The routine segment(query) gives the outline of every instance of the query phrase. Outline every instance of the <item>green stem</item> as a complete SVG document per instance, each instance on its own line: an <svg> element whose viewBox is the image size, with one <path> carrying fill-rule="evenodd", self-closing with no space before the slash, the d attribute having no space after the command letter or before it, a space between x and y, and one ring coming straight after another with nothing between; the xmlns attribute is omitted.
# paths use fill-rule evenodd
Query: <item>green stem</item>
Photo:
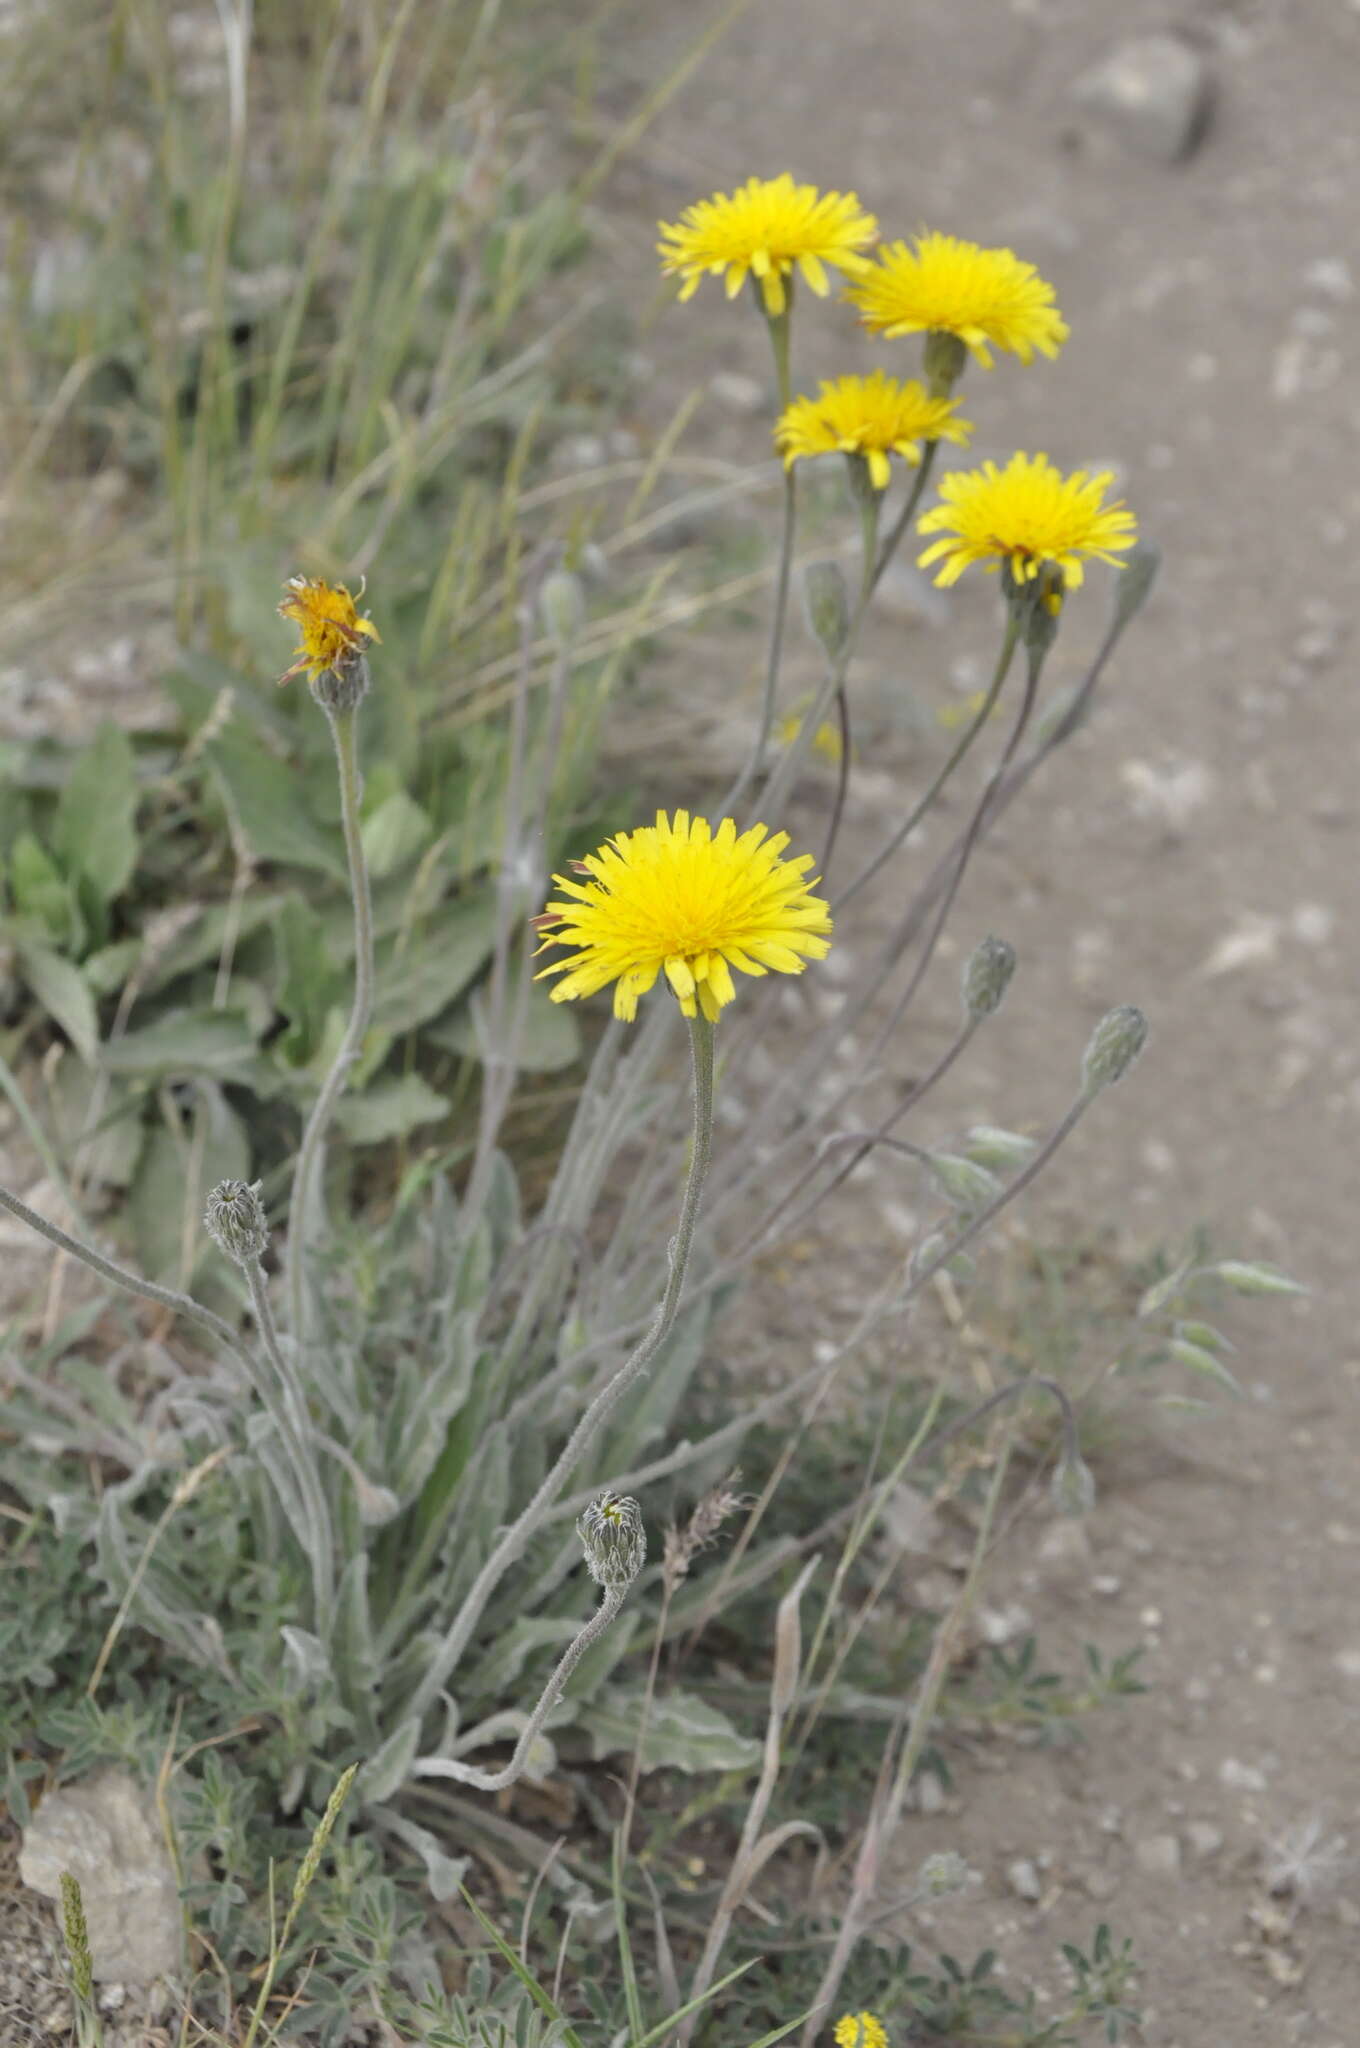
<svg viewBox="0 0 1360 2048"><path fill-rule="evenodd" d="M327 713L337 757L342 819L355 926L355 980L353 1005L344 1038L308 1120L299 1151L289 1208L288 1235L289 1327L296 1345L303 1343L309 1196L333 1114L350 1072L362 1054L371 1016L373 979L373 929L368 873L362 845L359 813L361 789L357 758L357 708Z"/></svg>
<svg viewBox="0 0 1360 2048"><path fill-rule="evenodd" d="M837 683L835 696L840 742L837 784L830 823L819 865L820 873L824 878L829 869L844 813L848 794L852 737L846 674L842 672ZM868 604L874 583L881 501L880 494L869 486L869 494L860 499L862 556L861 578L856 615L862 615Z"/></svg>
<svg viewBox="0 0 1360 2048"><path fill-rule="evenodd" d="M493 1548L430 1663L406 1711L418 1719L430 1709L460 1659L494 1589L539 1528L566 1481L625 1394L654 1361L676 1321L710 1158L713 1125L714 1033L712 1024L700 1015L690 1021L694 1095L693 1137L690 1162L677 1228L669 1250L669 1272L663 1296L648 1331L615 1376L590 1403L530 1502Z"/></svg>
<svg viewBox="0 0 1360 2048"><path fill-rule="evenodd" d="M1009 671L1018 640L1019 628L1013 614L1008 612L1008 621L997 663L983 703L939 771L907 818L869 863L832 904L837 914L894 856L916 829L989 720Z"/></svg>
<svg viewBox="0 0 1360 2048"><path fill-rule="evenodd" d="M925 444L912 487L900 512L889 531L874 567L870 588L871 592L875 589L892 561L917 509L931 475L938 454L939 444L936 440Z"/></svg>
<svg viewBox="0 0 1360 2048"><path fill-rule="evenodd" d="M434 1756L418 1758L412 1766L412 1775L420 1778L437 1777L451 1779L483 1791L500 1791L512 1784L524 1773L534 1744L550 1711L557 1703L568 1679L587 1649L604 1634L621 1609L629 1586L613 1585L605 1589L600 1605L565 1651L542 1692L519 1737L512 1758L502 1770L492 1772L454 1760Z"/></svg>
<svg viewBox="0 0 1360 2048"><path fill-rule="evenodd" d="M774 603L764 681L756 735L748 760L721 806L724 815L733 811L762 770L773 726L788 607L796 529L797 493L796 465L788 465L784 475L783 510ZM791 402L790 345L791 300L779 316L766 316L775 368L781 413Z"/></svg>
<svg viewBox="0 0 1360 2048"><path fill-rule="evenodd" d="M313 1431L302 1389L280 1343L262 1267L257 1259L244 1266L256 1322L266 1354L274 1368L283 1395L278 1419L291 1453L308 1534L306 1547L312 1570L315 1614L321 1636L325 1639L334 1604L334 1540L329 1509L309 1441Z"/></svg>
<svg viewBox="0 0 1360 2048"><path fill-rule="evenodd" d="M1008 1431L997 1458L964 1585L936 1635L890 1788L885 1793L882 1779L868 1819L852 1889L825 1972L816 1990L815 2010L819 2013L835 1999L853 1951L863 1930L882 1858L895 1832L907 1788L926 1741L950 1664L958 1631L975 1597L1009 1463L1013 1435ZM812 2019L800 2037L800 2048L812 2048L821 2021Z"/></svg>
<svg viewBox="0 0 1360 2048"><path fill-rule="evenodd" d="M188 1296L153 1283L105 1258L90 1246L67 1233L0 1186L0 1205L58 1248L80 1260L107 1281L129 1293L139 1295L200 1324L244 1362L254 1382L258 1376L255 1363L227 1322Z"/></svg>

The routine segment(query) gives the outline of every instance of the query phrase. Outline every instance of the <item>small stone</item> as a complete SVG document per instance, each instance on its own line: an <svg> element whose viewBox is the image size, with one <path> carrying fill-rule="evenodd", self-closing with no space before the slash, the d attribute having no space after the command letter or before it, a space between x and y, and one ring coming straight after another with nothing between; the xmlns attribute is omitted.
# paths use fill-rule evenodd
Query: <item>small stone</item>
<svg viewBox="0 0 1360 2048"><path fill-rule="evenodd" d="M1200 1677L1193 1677L1186 1682L1184 1689L1185 1698L1192 1704L1205 1704L1212 1698L1212 1690L1208 1682Z"/></svg>
<svg viewBox="0 0 1360 2048"><path fill-rule="evenodd" d="M1360 1680L1360 1648L1347 1648L1337 1653L1333 1660L1336 1668L1344 1677Z"/></svg>
<svg viewBox="0 0 1360 2048"><path fill-rule="evenodd" d="M728 410L739 415L751 416L763 410L767 401L765 388L757 379L736 371L719 371L710 380L710 389L714 398Z"/></svg>
<svg viewBox="0 0 1360 2048"><path fill-rule="evenodd" d="M1187 158L1204 138L1211 110L1212 80L1204 56L1180 36L1164 33L1129 39L1081 75L1070 90L1079 107L1102 119L1133 152L1169 165Z"/></svg>
<svg viewBox="0 0 1360 2048"><path fill-rule="evenodd" d="M1103 1869L1093 1869L1083 1874L1081 1881L1083 1888L1091 1899L1099 1903L1105 1902L1113 1897L1118 1888L1118 1879L1114 1873Z"/></svg>
<svg viewBox="0 0 1360 2048"><path fill-rule="evenodd" d="M931 1770L920 1775L916 1784L916 1801L919 1812L924 1815L936 1815L943 1811L946 1803L945 1789L938 1776Z"/></svg>
<svg viewBox="0 0 1360 2048"><path fill-rule="evenodd" d="M1261 1770L1228 1756L1220 1764L1218 1774L1221 1783L1230 1789L1247 1792L1264 1792L1267 1788L1267 1779Z"/></svg>
<svg viewBox="0 0 1360 2048"><path fill-rule="evenodd" d="M1042 1882L1036 1863L1030 1858L1017 1858L1007 1865L1005 1874L1008 1887L1015 1896L1029 1902L1037 1902L1042 1894Z"/></svg>
<svg viewBox="0 0 1360 2048"><path fill-rule="evenodd" d="M1096 1574L1091 1581L1091 1590L1102 1598L1116 1598L1122 1589L1122 1578L1113 1574Z"/></svg>
<svg viewBox="0 0 1360 2048"><path fill-rule="evenodd" d="M875 593L875 610L886 618L938 627L946 623L949 615L950 597L908 562L893 561L882 575Z"/></svg>
<svg viewBox="0 0 1360 2048"><path fill-rule="evenodd" d="M1018 1602L1012 1602L1002 1609L985 1608L979 1611L977 1618L977 1629L981 1640L990 1646L1001 1647L1026 1635L1034 1628L1032 1613Z"/></svg>
<svg viewBox="0 0 1360 2048"><path fill-rule="evenodd" d="M74 1785L47 1794L24 1833L19 1863L23 1881L48 1898L60 1898L60 1875L67 1871L80 1883L96 1980L146 1984L179 1968L181 1940L181 1916L176 1875L165 1848L153 1802L134 1779L118 1771L106 1771Z"/></svg>
<svg viewBox="0 0 1360 2048"><path fill-rule="evenodd" d="M1181 1866L1181 1850L1177 1837L1170 1834L1160 1834L1139 1840L1134 1847L1135 1862L1145 1874L1155 1877L1171 1877L1179 1874Z"/></svg>
<svg viewBox="0 0 1360 2048"><path fill-rule="evenodd" d="M1307 265L1304 275L1309 286L1338 303L1346 303L1355 295L1355 285L1348 263L1343 258L1320 258Z"/></svg>
<svg viewBox="0 0 1360 2048"><path fill-rule="evenodd" d="M1192 1854L1199 1859L1211 1859L1223 1849L1225 1837L1221 1829L1208 1822L1197 1821L1189 1823L1186 1831L1187 1840Z"/></svg>
<svg viewBox="0 0 1360 2048"><path fill-rule="evenodd" d="M1063 1517L1052 1521L1043 1531L1036 1548L1036 1559L1048 1577L1060 1580L1086 1574L1091 1560L1091 1543L1084 1524L1079 1518Z"/></svg>
<svg viewBox="0 0 1360 2048"><path fill-rule="evenodd" d="M942 1534L942 1525L927 1496L903 1481L894 1487L884 1506L883 1521L885 1532L892 1546L917 1555L930 1553L938 1548Z"/></svg>

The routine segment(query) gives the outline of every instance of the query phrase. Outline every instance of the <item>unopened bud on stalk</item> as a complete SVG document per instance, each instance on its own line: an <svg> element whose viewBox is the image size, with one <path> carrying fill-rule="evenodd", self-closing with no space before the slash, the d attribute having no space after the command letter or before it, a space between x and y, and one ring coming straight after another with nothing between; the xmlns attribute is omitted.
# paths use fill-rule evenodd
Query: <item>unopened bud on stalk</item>
<svg viewBox="0 0 1360 2048"><path fill-rule="evenodd" d="M1055 1511L1067 1516L1079 1517L1088 1513L1094 1505L1096 1492L1094 1476L1077 1449L1064 1454L1054 1473L1050 1487L1050 1498Z"/></svg>
<svg viewBox="0 0 1360 2048"><path fill-rule="evenodd" d="M988 1168L965 1156L946 1153L931 1153L929 1161L931 1170L950 1202L965 1215L971 1215L991 1202L1001 1191L1001 1183Z"/></svg>
<svg viewBox="0 0 1360 2048"><path fill-rule="evenodd" d="M368 692L370 681L369 665L366 657L360 650L345 650L338 655L334 665L322 670L311 679L310 687L314 700L332 715L353 712Z"/></svg>
<svg viewBox="0 0 1360 2048"><path fill-rule="evenodd" d="M828 658L834 660L843 650L849 635L850 615L847 589L842 571L834 560L824 559L809 563L803 573L802 590L807 624Z"/></svg>
<svg viewBox="0 0 1360 2048"><path fill-rule="evenodd" d="M1008 942L990 935L979 944L968 958L963 975L963 998L966 1011L973 1018L979 1020L993 1015L1001 1006L1017 963L1016 951Z"/></svg>
<svg viewBox="0 0 1360 2048"><path fill-rule="evenodd" d="M606 1588L629 1585L641 1570L646 1557L646 1539L638 1501L607 1491L583 1511L577 1522L577 1531L582 1543L588 1568L597 1582Z"/></svg>
<svg viewBox="0 0 1360 2048"><path fill-rule="evenodd" d="M227 1179L215 1186L208 1196L204 1220L206 1229L221 1252L244 1268L259 1261L269 1241L269 1233L261 1196L262 1182L251 1184Z"/></svg>
<svg viewBox="0 0 1360 2048"><path fill-rule="evenodd" d="M586 607L584 592L580 579L568 570L558 569L545 578L539 596L540 611L546 633L559 653L567 653L574 645L585 623Z"/></svg>
<svg viewBox="0 0 1360 2048"><path fill-rule="evenodd" d="M958 335L942 330L929 330L926 335L923 357L923 367L932 397L948 397L967 361L967 345Z"/></svg>
<svg viewBox="0 0 1360 2048"><path fill-rule="evenodd" d="M1083 1082L1087 1093L1094 1093L1119 1081L1136 1061L1146 1040L1148 1028L1147 1021L1141 1010L1132 1005L1121 1005L1108 1012L1097 1025L1086 1048L1083 1060Z"/></svg>

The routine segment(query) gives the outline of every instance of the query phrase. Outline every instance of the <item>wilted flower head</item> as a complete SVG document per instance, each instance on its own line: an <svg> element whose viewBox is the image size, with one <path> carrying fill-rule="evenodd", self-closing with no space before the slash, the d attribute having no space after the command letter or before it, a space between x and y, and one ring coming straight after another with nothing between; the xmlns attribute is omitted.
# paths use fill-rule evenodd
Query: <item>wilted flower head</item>
<svg viewBox="0 0 1360 2048"><path fill-rule="evenodd" d="M920 534L943 534L917 557L921 568L940 560L936 584L953 585L971 563L982 562L991 574L1005 566L1018 589L1043 576L1044 603L1051 614L1060 610L1065 587L1079 587L1084 579L1083 556L1118 565L1118 553L1136 544L1136 520L1121 501L1105 506L1104 495L1113 473L1063 475L1043 453L1033 456L1016 453L1002 471L990 460L974 471L951 471L940 482L940 502L917 522Z"/></svg>
<svg viewBox="0 0 1360 2048"><path fill-rule="evenodd" d="M886 246L848 287L845 296L860 309L862 321L871 331L893 337L917 333L951 335L968 347L984 367L992 367L991 346L1014 352L1028 363L1036 350L1052 358L1070 332L1057 307L1052 286L1008 248L989 248L933 231L914 237L914 249L902 240Z"/></svg>
<svg viewBox="0 0 1360 2048"><path fill-rule="evenodd" d="M297 575L288 580L287 595L278 608L280 615L297 623L301 639L292 664L279 679L281 683L304 671L315 691L329 675L356 688L366 642L381 640L376 628L368 618L360 615L347 587Z"/></svg>
<svg viewBox="0 0 1360 2048"><path fill-rule="evenodd" d="M1139 1056L1146 1040L1148 1029L1145 1014L1134 1005L1120 1005L1108 1012L1097 1025L1088 1043L1083 1060L1083 1083L1089 1093L1112 1085L1123 1077Z"/></svg>
<svg viewBox="0 0 1360 2048"><path fill-rule="evenodd" d="M550 993L555 1002L589 995L614 982L614 1014L627 1022L635 1018L638 1001L664 972L685 1016L712 1019L735 997L731 968L758 977L770 971L800 973L808 960L826 956L832 924L827 904L810 893L811 856L782 860L789 838L758 823L740 835L729 817L713 833L708 822L680 809L671 817L659 810L655 825L619 834L574 867L584 882L557 875L553 879L570 901L552 901L536 922L544 933L543 946L570 945L579 949L539 973L566 975Z"/></svg>
<svg viewBox="0 0 1360 2048"><path fill-rule="evenodd" d="M598 1583L605 1587L626 1586L637 1576L646 1558L646 1539L638 1501L606 1490L578 1517L577 1528L589 1570Z"/></svg>
<svg viewBox="0 0 1360 2048"><path fill-rule="evenodd" d="M813 185L796 185L787 172L771 180L752 177L734 193L713 195L686 208L678 224L660 223L662 271L682 277L681 300L691 298L704 274L724 276L727 296L734 298L749 275L758 280L766 313L776 318L787 309L786 279L796 269L815 293L824 297L829 288L825 265L858 272L865 260L857 253L874 240L878 226L853 194L821 193Z"/></svg>
<svg viewBox="0 0 1360 2048"><path fill-rule="evenodd" d="M249 1184L236 1180L226 1180L216 1185L208 1195L204 1220L207 1231L222 1252L238 1264L253 1264L260 1259L269 1241L269 1232L261 1198L262 1183Z"/></svg>
<svg viewBox="0 0 1360 2048"><path fill-rule="evenodd" d="M837 451L864 459L872 489L883 492L891 480L890 455L895 454L912 465L920 462L923 442L945 439L966 447L972 423L954 417L959 401L929 394L919 381L900 382L879 369L867 376L851 375L820 383L817 397L798 396L775 423L774 435L788 468L798 459Z"/></svg>

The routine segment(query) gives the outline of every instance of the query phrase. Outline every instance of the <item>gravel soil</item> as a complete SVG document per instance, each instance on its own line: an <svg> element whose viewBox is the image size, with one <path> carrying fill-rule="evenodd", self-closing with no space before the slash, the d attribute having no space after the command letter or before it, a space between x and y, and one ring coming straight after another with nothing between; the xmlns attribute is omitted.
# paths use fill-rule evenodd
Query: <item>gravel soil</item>
<svg viewBox="0 0 1360 2048"><path fill-rule="evenodd" d="M1024 1212L1030 1228L1078 1213L1137 1245L1172 1241L1203 1220L1225 1250L1286 1265L1312 1292L1234 1323L1247 1401L1104 1449L1098 1507L1071 1539L1037 1512L1016 1526L987 1585L990 1612L1024 1611L1049 1651L1144 1642L1148 1695L1086 1723L1080 1744L970 1758L943 1809L907 1818L888 1895L935 1849L960 1849L983 1883L904 1932L963 1954L993 1944L1012 1982L1061 1983L1055 1947L1107 1918L1144 1958L1145 2040L1159 2048L1355 2048L1360 1822L1360 1420L1353 1239L1360 1048L1357 1044L1356 550L1360 535L1359 7L1351 0L1117 8L1107 0L857 0L756 0L599 194L598 281L637 307L652 293L654 221L757 170L856 189L893 235L923 224L1015 247L1053 280L1073 333L1058 362L967 375L978 455L1044 447L1064 466L1109 466L1166 560L1158 589L1113 666L1098 714L1007 817L969 873L952 926L962 948L990 928L1012 939L1023 962L1010 1002L914 1135L929 1142L970 1119L1039 1129L1067 1104L1086 1033L1110 1003L1141 1002L1155 1033L1136 1074L1101 1103ZM972 576L944 603L902 575L855 671L858 759L843 872L917 789L923 742L903 706L947 704L982 681L997 627L993 586ZM618 425L650 445L688 390L717 378L683 444L739 465L767 460L764 338L758 320L707 286L688 307L652 304ZM1131 35L1181 30L1215 84L1208 128L1182 160L1149 153L1072 93L1078 78ZM733 702L754 703L759 642L702 627L631 724L730 762ZM901 1252L915 1190L882 1170L854 1182L821 1224L839 1299ZM617 15L609 54L619 115L678 59L695 29L691 10L640 0ZM916 361L905 342L870 352L844 310L815 309L796 338L797 377ZM944 951L914 1020L887 1057L884 1088L900 1087L950 1028L960 953ZM1070 682L1100 630L1103 590L1070 604L1051 679ZM792 1339L834 1324L835 1299L802 1304L784 1287L781 1314ZM870 944L889 908L882 894L838 938L847 956ZM815 678L811 647L795 633L789 696ZM802 816L815 835L827 794L813 785ZM750 517L773 529L768 495Z"/></svg>
<svg viewBox="0 0 1360 2048"><path fill-rule="evenodd" d="M891 237L925 224L1017 249L1053 280L1073 333L1058 362L967 374L975 455L1045 447L1062 466L1109 467L1165 558L1161 583L1113 664L1098 714L1013 809L969 874L951 928L965 947L990 928L1016 944L1023 964L1008 1006L912 1135L929 1142L971 1118L1040 1129L1065 1106L1086 1032L1110 1003L1137 1000L1154 1021L1143 1063L1082 1128L1024 1212L1031 1229L1078 1215L1147 1246L1207 1222L1222 1250L1283 1263L1312 1293L1234 1323L1247 1402L1104 1449L1099 1506L1073 1539L1036 1513L1012 1532L985 1595L1000 1622L1018 1605L1049 1651L1142 1642L1149 1695L1087 1723L1077 1746L994 1755L992 1772L961 1769L957 1798L904 1824L888 1895L936 1848L962 1850L984 1883L914 1933L963 1954L994 1944L1012 1980L1061 1984L1055 1946L1107 1918L1144 1958L1145 2039L1161 2048L1346 2048L1360 2008L1360 1625L1357 1621L1360 1426L1351 1215L1360 1073L1357 1045L1356 546L1360 531L1360 265L1355 250L1360 9L1334 1L1130 10L1099 0L956 0L947 8L868 0L834 16L821 0L756 0L610 185L608 255L621 291L644 272L656 220L758 171L857 190ZM903 575L855 673L862 746L840 879L921 784L905 701L938 705L982 683L998 626L992 587L972 576L942 604ZM712 286L651 320L631 425L652 437L687 390L716 378L684 446L753 462L764 457L769 375L761 323ZM1077 81L1131 36L1182 32L1215 93L1208 127L1179 161L1078 97ZM727 759L733 689L756 698L755 632L690 648L668 698L638 709L671 744L682 714ZM823 1226L837 1294L901 1251L902 1207L884 1170L850 1189ZM842 310L804 303L794 380L916 360L911 344L866 344ZM952 1019L959 954L941 960L887 1068L898 1088L940 1045ZM694 30L680 10L643 8L647 31L615 46L630 87L661 76ZM1071 600L1050 679L1072 682L1101 627L1103 590ZM816 680L811 648L796 632L789 696ZM837 942L866 945L889 908L882 896ZM783 1326L806 1337L803 1305L784 1292ZM825 791L805 797L811 845Z"/></svg>

